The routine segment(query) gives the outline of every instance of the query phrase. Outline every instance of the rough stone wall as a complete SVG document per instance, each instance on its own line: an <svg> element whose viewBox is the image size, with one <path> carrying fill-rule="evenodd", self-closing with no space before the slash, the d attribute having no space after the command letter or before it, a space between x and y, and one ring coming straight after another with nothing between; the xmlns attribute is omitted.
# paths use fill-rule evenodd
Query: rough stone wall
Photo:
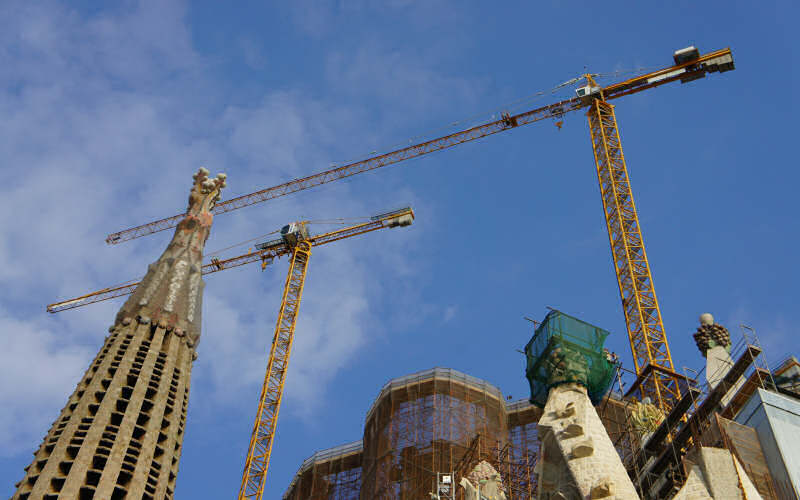
<svg viewBox="0 0 800 500"><path fill-rule="evenodd" d="M687 481L672 500L703 500L708 499L723 500L761 500L762 498L752 483L739 462L729 450L723 448L701 447L696 453L694 460L698 462L697 464L691 463L691 467Z"/></svg>
<svg viewBox="0 0 800 500"><path fill-rule="evenodd" d="M187 346L186 339L146 321L133 321L112 328L103 346L37 451L14 495L13 500L68 499L173 499L187 409L193 350Z"/></svg>
<svg viewBox="0 0 800 500"><path fill-rule="evenodd" d="M734 362L725 347L719 346L714 346L706 351L707 364L706 371L706 377L710 387L713 389L721 382L727 373L733 367ZM729 388L721 400L722 407L725 407L736 394L746 381L742 375L733 386Z"/></svg>
<svg viewBox="0 0 800 500"><path fill-rule="evenodd" d="M639 498L618 454L586 392L586 388L577 384L564 384L550 390L545 408L539 423L539 433L546 447L544 459L555 461L553 455L559 453L566 465L573 482L580 494L580 498L604 498L635 499ZM563 485L555 485L555 492ZM545 462L542 467L548 467Z"/></svg>
<svg viewBox="0 0 800 500"><path fill-rule="evenodd" d="M742 498L742 492L739 485L739 478L736 472L733 461L733 457L727 449L719 448L704 447L700 449L700 455L701 459L700 464L708 488L714 498L723 499L729 499L733 500Z"/></svg>
<svg viewBox="0 0 800 500"><path fill-rule="evenodd" d="M721 346L715 346L708 349L705 353L707 359L706 378L709 385L713 390L722 381L725 375L733 366L734 362L725 347Z"/></svg>
<svg viewBox="0 0 800 500"><path fill-rule="evenodd" d="M200 337L200 314L203 286L201 275L203 249L213 220L212 210L225 184L225 173L210 180L207 169L201 168L196 172L185 218L180 222L167 248L120 310L104 344L37 451L34 460L25 470L25 476L18 484L13 500L97 499L108 500L134 499L157 500L173 498L186 418L192 361L197 357L195 349Z"/></svg>
<svg viewBox="0 0 800 500"><path fill-rule="evenodd" d="M686 481L683 486L672 500L713 500L713 499L705 484L702 471L698 465L692 465Z"/></svg>
<svg viewBox="0 0 800 500"><path fill-rule="evenodd" d="M538 460L534 471L538 478L538 487L537 492L538 498L544 499L555 498L559 495L566 499L580 498L580 493L566 461L563 456L554 436L550 433L546 435L540 435L541 441Z"/></svg>

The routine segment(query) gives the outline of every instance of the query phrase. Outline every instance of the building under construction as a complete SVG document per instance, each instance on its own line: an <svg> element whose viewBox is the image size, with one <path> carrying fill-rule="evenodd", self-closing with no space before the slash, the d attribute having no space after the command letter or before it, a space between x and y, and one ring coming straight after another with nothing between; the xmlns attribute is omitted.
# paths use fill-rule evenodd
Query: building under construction
<svg viewBox="0 0 800 500"><path fill-rule="evenodd" d="M578 494L561 497L542 491L541 439L538 433L543 406L527 400L507 402L498 388L485 381L448 368L437 368L393 379L383 386L365 418L363 439L317 452L303 462L284 494L284 500L422 499L436 493L438 474L452 474L455 485L481 462L489 463L499 474L505 499L584 498ZM768 370L756 336L743 336L731 350L735 360L715 387L698 378L683 377L684 397L668 416L656 411L653 419L641 418L643 407L640 386L625 383L635 376L617 364L610 390L597 398L596 411L636 491L635 496L620 495L616 498L677 498L698 464L701 450L724 450L738 461L761 499L798 499L797 451L790 446L800 428L800 382L800 363L791 357L773 372ZM711 484L680 498L756 498L745 493L737 497L714 492ZM759 426L749 424L766 400L771 400L769 412L781 408L782 414L761 417ZM466 489L454 488L451 496L438 495L431 498L470 499Z"/></svg>
<svg viewBox="0 0 800 500"><path fill-rule="evenodd" d="M411 499L426 498L433 489L437 472L452 472L458 477L465 475L480 461L486 460L503 474L508 492L515 498L531 498L535 491L533 470L538 446L536 423L541 413L540 409L526 401L507 403L499 389L487 382L451 369L435 368L391 380L383 387L366 415L363 440L316 453L303 463L283 499Z"/></svg>

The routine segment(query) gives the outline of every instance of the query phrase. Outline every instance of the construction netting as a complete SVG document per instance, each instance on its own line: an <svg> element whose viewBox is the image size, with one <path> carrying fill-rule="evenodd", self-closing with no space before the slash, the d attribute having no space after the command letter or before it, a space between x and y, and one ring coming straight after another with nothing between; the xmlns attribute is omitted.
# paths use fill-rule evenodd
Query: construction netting
<svg viewBox="0 0 800 500"><path fill-rule="evenodd" d="M610 355L602 346L609 332L556 310L551 310L536 330L534 335L525 348L527 362L526 377L530 383L531 393L530 402L544 408L550 388L567 383L578 383L586 387L589 396L594 404L599 403L608 390L612 382L616 366Z"/></svg>

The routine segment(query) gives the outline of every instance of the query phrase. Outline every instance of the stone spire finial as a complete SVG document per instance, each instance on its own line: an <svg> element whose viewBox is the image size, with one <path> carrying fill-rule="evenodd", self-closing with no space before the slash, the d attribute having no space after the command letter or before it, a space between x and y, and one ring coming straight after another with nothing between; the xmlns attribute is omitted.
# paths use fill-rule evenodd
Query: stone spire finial
<svg viewBox="0 0 800 500"><path fill-rule="evenodd" d="M175 332L178 337L187 336L187 342L192 348L200 338L202 294L204 284L201 278L203 251L213 219L212 211L220 196L220 192L226 185L226 175L222 172L214 178L209 178L209 171L202 167L193 176L193 184L185 217L178 225L171 241L158 261L150 265L147 273L137 288L118 313L116 323L131 322L134 318L143 323L152 322Z"/></svg>
<svg viewBox="0 0 800 500"><path fill-rule="evenodd" d="M729 353L731 345L730 335L727 329L723 326L715 323L713 316L709 313L704 313L699 316L700 324L693 336L696 342L698 348L705 357L709 349L718 346L723 346Z"/></svg>
<svg viewBox="0 0 800 500"><path fill-rule="evenodd" d="M226 181L227 175L223 173L217 174L216 178L208 178L209 170L201 166L193 176L194 184L189 199L189 204L187 210L187 215L196 215L205 214L212 215L211 211L214 207L216 203L221 197L221 189L226 187Z"/></svg>

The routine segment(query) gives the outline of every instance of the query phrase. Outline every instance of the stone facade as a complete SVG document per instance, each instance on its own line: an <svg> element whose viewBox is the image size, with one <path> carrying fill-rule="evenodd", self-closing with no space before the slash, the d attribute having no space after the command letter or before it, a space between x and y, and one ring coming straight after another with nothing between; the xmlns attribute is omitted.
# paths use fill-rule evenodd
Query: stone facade
<svg viewBox="0 0 800 500"><path fill-rule="evenodd" d="M197 356L195 351L200 335L200 309L202 301L202 251L211 226L213 208L225 183L224 173L210 180L206 169L196 172L186 217L178 226L171 242L159 260L151 265L145 278L120 311L102 347L36 452L11 500L97 499L102 500L141 499L173 499L186 420L192 362Z"/></svg>
<svg viewBox="0 0 800 500"><path fill-rule="evenodd" d="M691 457L687 457L685 465L690 470L688 479L676 495L673 500L703 500L707 499L746 500L761 500L762 498L754 486L736 457L727 448L701 447Z"/></svg>
<svg viewBox="0 0 800 500"><path fill-rule="evenodd" d="M693 464L689 470L687 479L683 486L672 500L713 500L713 498L708 490L704 481L703 473L699 466Z"/></svg>
<svg viewBox="0 0 800 500"><path fill-rule="evenodd" d="M587 394L586 388L578 384L566 384L550 389L544 412L539 421L539 435L542 443L539 470L539 498L598 498L639 499L638 495L606 430Z"/></svg>

